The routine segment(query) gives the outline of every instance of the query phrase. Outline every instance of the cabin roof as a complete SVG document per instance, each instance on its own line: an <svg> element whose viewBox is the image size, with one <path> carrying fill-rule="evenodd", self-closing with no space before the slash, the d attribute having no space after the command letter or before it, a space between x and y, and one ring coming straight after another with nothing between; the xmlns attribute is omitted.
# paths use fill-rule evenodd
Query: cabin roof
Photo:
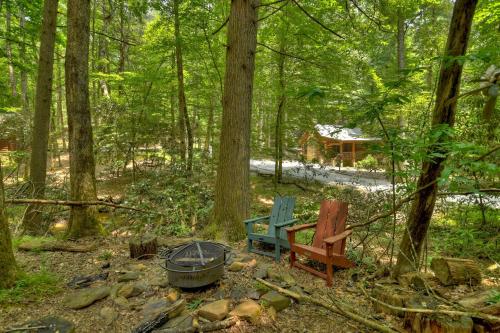
<svg viewBox="0 0 500 333"><path fill-rule="evenodd" d="M382 139L375 137L363 137L362 129L355 127L357 128L349 128L338 125L326 125L316 124L315 129L321 137L342 141L379 141Z"/></svg>

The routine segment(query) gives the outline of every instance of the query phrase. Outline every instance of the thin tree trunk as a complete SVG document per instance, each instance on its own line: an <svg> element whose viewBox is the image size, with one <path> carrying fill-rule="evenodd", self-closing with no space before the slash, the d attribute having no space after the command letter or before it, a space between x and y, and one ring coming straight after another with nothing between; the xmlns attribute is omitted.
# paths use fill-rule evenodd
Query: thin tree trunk
<svg viewBox="0 0 500 333"><path fill-rule="evenodd" d="M0 289L4 289L12 287L15 283L17 272L17 267L13 251L11 237L8 220L5 211L5 200L3 178L2 163L0 157Z"/></svg>
<svg viewBox="0 0 500 333"><path fill-rule="evenodd" d="M96 200L95 165L94 160L92 130L89 100L89 86L88 79L90 4L89 0L68 0L67 11L67 42L65 62L66 88L66 94L68 121L70 164L70 176L71 200L78 201L89 201ZM77 238L83 236L96 234L101 230L95 215L95 208L87 207L71 207L68 236Z"/></svg>
<svg viewBox="0 0 500 333"><path fill-rule="evenodd" d="M398 75L402 75L402 71L405 69L406 63L406 57L405 34L405 19L401 11L402 10L398 10L397 15L397 63ZM404 129L406 125L406 120L404 115L400 113L397 118L399 127L402 129Z"/></svg>
<svg viewBox="0 0 500 333"><path fill-rule="evenodd" d="M18 93L17 92L17 83L14 66L12 50L10 42L11 34L11 9L10 4L11 3L7 2L6 7L6 42L5 40L6 47L6 51L8 63L9 76L9 80L11 88L11 92L13 97L17 97Z"/></svg>
<svg viewBox="0 0 500 333"><path fill-rule="evenodd" d="M283 34L280 38L280 52L278 55L278 69L279 91L280 93L278 101L278 107L276 119L275 136L275 178L274 176L275 186L282 182L283 170L283 115L285 107L286 98L285 93L285 80L284 76L285 58L285 38Z"/></svg>
<svg viewBox="0 0 500 333"><path fill-rule="evenodd" d="M249 175L251 115L257 28L257 18L258 0L232 0L228 24L225 83L224 88L222 125L220 139L220 148L215 193L215 203L213 221L220 232L229 240L240 240L246 235L243 220L248 217L250 206L250 179Z"/></svg>
<svg viewBox="0 0 500 333"><path fill-rule="evenodd" d="M422 248L433 212L438 188L436 180L440 177L447 154L446 144L450 139L448 131L442 130L444 126L453 127L455 121L456 105L456 98L459 94L462 69L462 63L454 58L465 55L466 50L477 0L456 0L454 7L449 32L446 50L446 60L441 65L439 80L436 96L436 103L433 111L432 130L437 137L434 142L428 149L427 158L423 163L421 172L416 188L421 188L427 185L431 184L417 194L412 204L406 229L400 247L397 264L394 271L396 277L407 272L418 270Z"/></svg>
<svg viewBox="0 0 500 333"><path fill-rule="evenodd" d="M212 151L212 138L213 134L214 116L214 112L215 106L214 97L212 94L210 97L210 101L209 112L207 122L207 128L204 147L205 152L211 157Z"/></svg>
<svg viewBox="0 0 500 333"><path fill-rule="evenodd" d="M57 109L57 115L59 122L61 139L62 141L62 147L63 151L67 151L66 134L64 117L63 110L63 86L62 73L61 58L57 56L57 81L56 85L57 103L56 107Z"/></svg>
<svg viewBox="0 0 500 333"><path fill-rule="evenodd" d="M47 154L51 111L54 51L57 17L58 0L45 0L44 3L39 60L38 67L35 108L33 132L31 145L32 149L30 167L31 182L33 187L33 198L44 198L47 167ZM41 235L45 233L47 226L42 223L41 207L34 205L29 205L22 221L23 232L28 234L37 235Z"/></svg>
<svg viewBox="0 0 500 333"><path fill-rule="evenodd" d="M181 157L184 161L186 157L186 135L187 137L187 159L186 168L189 173L192 169L193 151L193 136L188 113L184 88L183 62L182 53L182 47L180 27L179 16L179 2L182 0L174 0L174 15L175 37L176 60L177 66L178 91L179 109L179 124L181 148Z"/></svg>

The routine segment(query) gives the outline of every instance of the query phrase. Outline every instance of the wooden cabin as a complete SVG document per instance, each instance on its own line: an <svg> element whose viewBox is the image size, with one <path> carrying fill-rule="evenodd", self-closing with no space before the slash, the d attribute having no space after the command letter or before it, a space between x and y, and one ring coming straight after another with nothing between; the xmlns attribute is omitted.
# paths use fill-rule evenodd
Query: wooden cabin
<svg viewBox="0 0 500 333"><path fill-rule="evenodd" d="M315 126L314 131L304 133L301 137L299 143L302 149L302 154L306 160L311 161L316 160L323 164L330 164L336 166L354 166L355 163L365 158L369 153L369 147L375 143L381 143L382 139L374 137L368 137L364 136L360 128L348 128L337 125L318 125Z"/></svg>
<svg viewBox="0 0 500 333"><path fill-rule="evenodd" d="M0 138L0 152L11 151L15 151L17 148L16 139L14 138L5 138L7 139Z"/></svg>

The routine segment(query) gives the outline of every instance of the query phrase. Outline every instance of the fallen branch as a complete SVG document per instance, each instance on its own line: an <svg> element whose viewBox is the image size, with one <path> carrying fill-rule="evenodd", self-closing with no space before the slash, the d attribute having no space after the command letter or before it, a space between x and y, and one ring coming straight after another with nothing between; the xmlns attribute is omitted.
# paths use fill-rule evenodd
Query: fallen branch
<svg viewBox="0 0 500 333"><path fill-rule="evenodd" d="M142 323L134 329L133 328L132 333L149 333L153 331L157 328L163 325L171 319L179 315L185 308L185 299L180 299L168 307L168 308L161 312L154 318L146 321Z"/></svg>
<svg viewBox="0 0 500 333"><path fill-rule="evenodd" d="M57 251L65 252L69 252L82 253L95 251L97 247L94 245L90 245L92 246L74 244L59 242L48 242L42 243L30 242L21 243L18 247L18 250L25 251L44 251L59 252Z"/></svg>
<svg viewBox="0 0 500 333"><path fill-rule="evenodd" d="M239 323L238 317L231 317L221 321L211 322L207 323L203 323L198 326L195 326L187 328L171 328L156 330L152 333L189 333L204 332L208 332L220 330L228 328L233 326Z"/></svg>
<svg viewBox="0 0 500 333"><path fill-rule="evenodd" d="M54 205L77 206L87 206L100 205L107 206L124 209L132 210L140 212L150 213L152 212L141 209L133 207L120 205L113 203L105 201L100 200L90 201L82 201L60 200L56 200L34 199L8 199L4 202L12 204L27 204L50 205Z"/></svg>
<svg viewBox="0 0 500 333"><path fill-rule="evenodd" d="M365 296L371 300L377 303L393 310L406 312L419 313L442 314L453 316L465 316L483 319L489 321L496 322L500 322L500 317L492 315L476 312L468 312L453 310L428 309L408 308L395 306L384 302L377 299L369 295L365 289L361 286L359 286Z"/></svg>
<svg viewBox="0 0 500 333"><path fill-rule="evenodd" d="M28 331L45 329L50 328L47 326L26 326L24 327L12 328L4 330L3 332L5 333L21 331Z"/></svg>
<svg viewBox="0 0 500 333"><path fill-rule="evenodd" d="M256 278L257 281L281 293L291 297L299 301L306 301L317 305L325 308L331 311L356 321L368 327L384 333L397 333L397 331L371 320L365 318L348 310L342 305L338 302L332 300L333 304L329 304L319 299L313 298L306 295L301 295L297 293L287 290L262 279Z"/></svg>

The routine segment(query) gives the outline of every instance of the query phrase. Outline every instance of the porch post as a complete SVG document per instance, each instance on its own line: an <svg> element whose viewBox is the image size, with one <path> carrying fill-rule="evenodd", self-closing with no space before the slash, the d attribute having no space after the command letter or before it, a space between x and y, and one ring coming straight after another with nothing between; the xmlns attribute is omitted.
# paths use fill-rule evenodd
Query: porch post
<svg viewBox="0 0 500 333"><path fill-rule="evenodd" d="M356 152L355 145L356 145L355 142L352 142L352 158L353 168L356 161L356 159L355 152Z"/></svg>
<svg viewBox="0 0 500 333"><path fill-rule="evenodd" d="M343 154L343 141L340 141L340 167L343 167L343 163L344 159Z"/></svg>

